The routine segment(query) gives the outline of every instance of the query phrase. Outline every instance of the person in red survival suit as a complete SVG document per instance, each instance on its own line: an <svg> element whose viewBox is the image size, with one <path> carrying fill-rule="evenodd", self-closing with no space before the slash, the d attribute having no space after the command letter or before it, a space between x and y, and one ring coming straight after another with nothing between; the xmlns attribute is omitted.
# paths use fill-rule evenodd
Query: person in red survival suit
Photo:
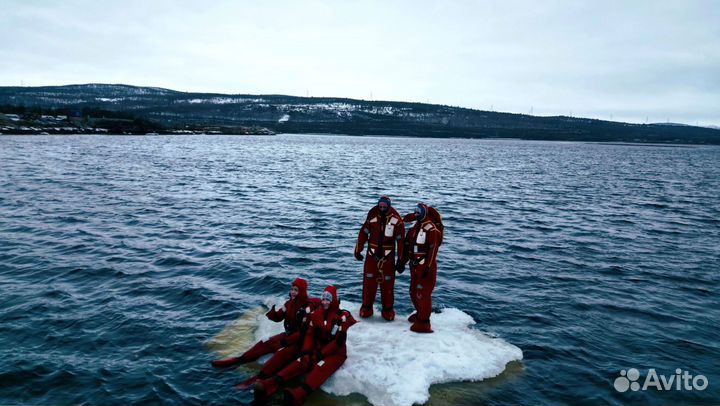
<svg viewBox="0 0 720 406"><path fill-rule="evenodd" d="M280 309L276 309L274 305L266 315L270 320L277 322L283 321L285 331L257 343L239 357L234 357L212 361L212 366L219 368L224 368L254 361L264 355L275 352L284 347L291 347L302 342L303 332L302 328L305 321L314 309L319 306L319 299L307 297L307 281L301 278L296 278L291 285L290 297ZM285 365L291 357L284 363L282 362L285 357L280 357L268 366L268 362L264 367L265 371L271 373Z"/></svg>
<svg viewBox="0 0 720 406"><path fill-rule="evenodd" d="M439 247L443 239L444 229L440 215L435 209L423 203L419 203L414 212L405 216L405 221L416 221L414 226L410 228L405 239L405 251L406 255L403 259L403 264L409 260L411 273L410 290L411 300L416 310L408 319L412 323L411 330L420 333L433 333L430 318L432 310L432 294L437 280L437 255Z"/></svg>
<svg viewBox="0 0 720 406"><path fill-rule="evenodd" d="M322 305L311 314L308 330L303 343L301 356L281 371L274 377L258 381L255 385L255 401L262 401L276 393L280 385L308 371L305 382L298 387L286 389L284 395L285 401L294 404L302 404L309 394L316 390L343 364L347 357L346 341L347 337L347 331L356 321L350 312L339 308L340 301L335 286L328 286L321 297Z"/></svg>
<svg viewBox="0 0 720 406"><path fill-rule="evenodd" d="M284 341L281 341L282 348L276 351L263 365L260 371L255 375L250 377L237 385L235 389L242 390L246 390L253 386L258 380L267 379L275 374L297 358L301 353L303 342L309 324L311 312L321 306L321 299L317 298L308 298L308 302L304 309L301 326ZM300 316L300 310L297 315Z"/></svg>
<svg viewBox="0 0 720 406"><path fill-rule="evenodd" d="M381 316L388 321L393 321L395 316L394 305L394 292L395 272L402 273L405 267L400 260L403 254L405 229L404 222L396 210L392 208L390 199L386 196L381 196L377 205L370 210L364 223L359 232L354 252L355 258L359 261L363 260L362 252L367 241L368 245L363 272L363 289L362 306L360 310L360 317L366 318L372 316L374 303L378 286L380 284L382 308ZM398 261L396 262L396 252Z"/></svg>

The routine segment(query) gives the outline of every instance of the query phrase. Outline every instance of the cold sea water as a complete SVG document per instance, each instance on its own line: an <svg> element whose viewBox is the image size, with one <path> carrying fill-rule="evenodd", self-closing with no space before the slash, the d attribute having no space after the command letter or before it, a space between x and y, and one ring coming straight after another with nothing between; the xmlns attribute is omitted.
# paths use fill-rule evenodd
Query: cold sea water
<svg viewBox="0 0 720 406"><path fill-rule="evenodd" d="M720 307L718 289L720 265L720 146L617 145L561 142L282 135L271 137L211 136L0 136L0 404L222 404L251 402L251 393L236 391L232 386L258 369L252 365L229 371L212 370L208 361L246 346L259 335L263 306L282 301L294 277L309 278L311 294L318 295L326 284L337 284L343 303L356 307L361 295L361 267L352 254L359 226L379 194L389 194L400 213L408 213L419 199L437 207L444 216L446 231L434 300L436 333L404 345L393 345L401 334L408 340L408 272L399 276L396 288L397 321L388 324L375 319L356 324L357 338L376 341L352 348L344 369L377 381L360 384L359 393L343 394L341 379L310 397L309 403L367 404L385 389L383 380L392 380L399 402L422 399L433 405L516 404L699 404L720 402ZM652 369L669 380L679 370L707 378L705 390L642 388L620 392L613 384L632 368L639 370L641 387ZM384 359L433 359L421 368L393 370ZM510 362L488 367L492 342ZM473 356L473 365L452 364Z"/></svg>

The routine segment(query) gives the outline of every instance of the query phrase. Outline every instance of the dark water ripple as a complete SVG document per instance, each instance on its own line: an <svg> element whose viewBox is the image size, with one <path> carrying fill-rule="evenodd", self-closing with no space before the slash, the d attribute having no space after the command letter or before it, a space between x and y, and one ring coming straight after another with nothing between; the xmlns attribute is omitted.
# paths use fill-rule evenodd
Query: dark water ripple
<svg viewBox="0 0 720 406"><path fill-rule="evenodd" d="M711 403L720 399L718 360L720 225L720 149L532 142L300 136L268 137L7 137L0 138L0 279L4 300L0 312L0 404L217 404L250 400L231 389L238 377L209 371L204 343L241 313L259 305L267 295L282 295L295 275L309 276L315 294L325 283L337 283L345 299L360 300L359 267L350 254L363 215L381 193L389 193L404 212L420 198L441 208L448 230L441 257L436 306L457 307L473 316L481 329L523 348L523 368L486 382L437 386L432 392L454 391L458 404L620 404ZM710 387L702 392L616 392L611 385L620 370L633 367L671 375L677 367L708 376ZM398 310L410 312L406 274L397 283Z"/></svg>

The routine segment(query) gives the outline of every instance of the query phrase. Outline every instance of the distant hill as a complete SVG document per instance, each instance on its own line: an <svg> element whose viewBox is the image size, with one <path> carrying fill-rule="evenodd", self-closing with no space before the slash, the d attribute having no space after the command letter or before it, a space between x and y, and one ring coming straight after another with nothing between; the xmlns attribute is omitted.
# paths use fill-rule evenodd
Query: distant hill
<svg viewBox="0 0 720 406"><path fill-rule="evenodd" d="M191 93L159 88L104 84L77 85L41 87L0 87L0 114L11 107L46 110L53 109L71 112L104 111L121 113L139 120L146 120L167 129L229 128L235 126L265 128L278 133L325 133L334 134L482 138L492 137L548 140L720 144L720 131L709 128L680 125L670 123L642 125L563 116L545 117L475 110L451 106L416 103L360 100L342 98L300 97L277 95L235 95L211 93Z"/></svg>

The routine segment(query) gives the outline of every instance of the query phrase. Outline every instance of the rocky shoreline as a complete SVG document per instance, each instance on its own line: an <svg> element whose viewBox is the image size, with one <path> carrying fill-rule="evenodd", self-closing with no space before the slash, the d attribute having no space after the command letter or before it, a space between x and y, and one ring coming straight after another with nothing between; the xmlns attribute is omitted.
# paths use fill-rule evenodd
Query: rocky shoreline
<svg viewBox="0 0 720 406"><path fill-rule="evenodd" d="M276 135L276 132L264 127L256 126L200 126L181 128L168 128L152 121L140 118L92 118L87 116L71 117L64 115L41 115L6 113L0 112L0 135L53 135L86 134L137 135L160 135L164 134L187 135L218 134L245 135Z"/></svg>

